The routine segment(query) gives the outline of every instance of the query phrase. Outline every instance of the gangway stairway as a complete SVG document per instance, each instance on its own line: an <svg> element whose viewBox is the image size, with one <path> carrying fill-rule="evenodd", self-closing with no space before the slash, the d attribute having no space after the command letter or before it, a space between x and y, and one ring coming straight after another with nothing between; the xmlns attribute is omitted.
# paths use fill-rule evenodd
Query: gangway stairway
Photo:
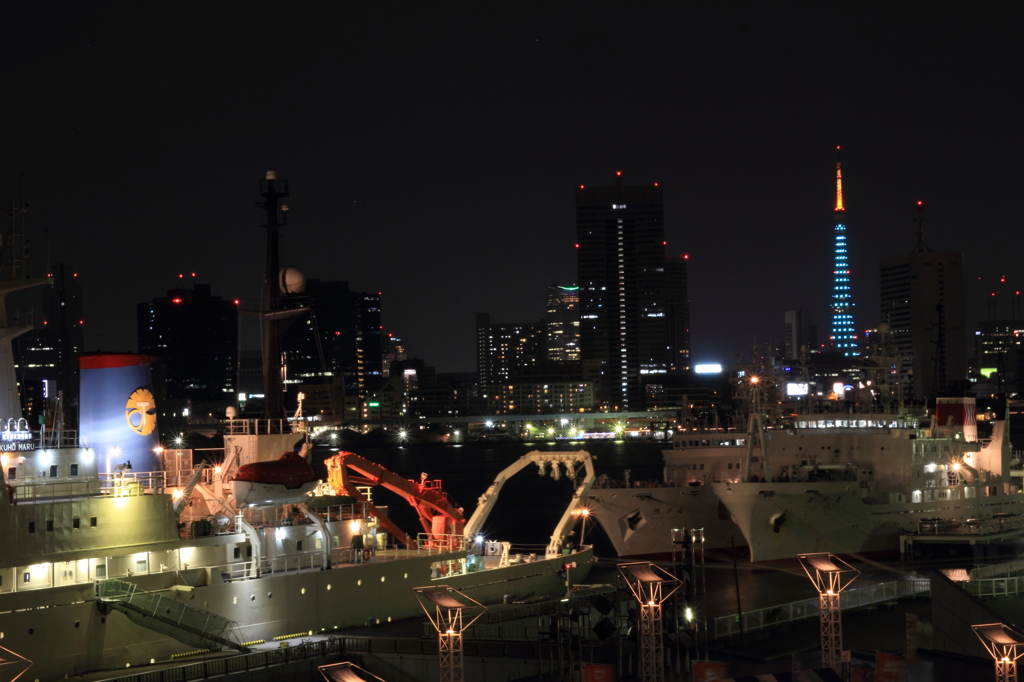
<svg viewBox="0 0 1024 682"><path fill-rule="evenodd" d="M233 635L237 624L231 620L158 593L141 590L134 583L113 579L97 580L95 587L95 598L102 608L113 608L122 612L135 623L174 638L191 646L219 649L222 645L248 654L248 649L237 642Z"/></svg>

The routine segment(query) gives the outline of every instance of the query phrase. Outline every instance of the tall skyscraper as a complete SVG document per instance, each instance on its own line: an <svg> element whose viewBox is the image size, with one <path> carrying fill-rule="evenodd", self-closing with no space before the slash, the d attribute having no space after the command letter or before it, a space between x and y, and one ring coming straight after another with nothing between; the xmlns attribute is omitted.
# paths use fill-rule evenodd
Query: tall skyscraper
<svg viewBox="0 0 1024 682"><path fill-rule="evenodd" d="M571 286L549 285L547 297L547 334L548 348L547 359L554 362L575 362L579 360L579 286Z"/></svg>
<svg viewBox="0 0 1024 682"><path fill-rule="evenodd" d="M238 338L238 302L212 295L209 284L195 284L193 289L170 289L165 296L138 305L137 329L139 353L164 359L166 376L166 398L173 400L214 401L233 404L236 399Z"/></svg>
<svg viewBox="0 0 1024 682"><path fill-rule="evenodd" d="M924 244L923 217L924 203L918 202L918 238L914 250L908 253L882 258L880 270L880 296L882 318L890 323L893 342L900 355L898 380L902 398L919 400L927 398L950 383L966 379L966 353L963 256L962 252L932 252Z"/></svg>
<svg viewBox="0 0 1024 682"><path fill-rule="evenodd" d="M670 255L666 257L667 305L670 358L669 372L685 372L690 370L690 311L688 295L688 255Z"/></svg>
<svg viewBox="0 0 1024 682"><path fill-rule="evenodd" d="M832 311L832 319L830 339L832 347L846 357L855 357L859 355L857 339L854 323L850 281L850 270L842 188L841 162L836 163L836 196L834 238L834 267L833 278L834 282L831 307Z"/></svg>
<svg viewBox="0 0 1024 682"><path fill-rule="evenodd" d="M688 355L688 330L682 339L672 334L672 304L685 299L685 270L668 264L665 253L665 245L662 189L657 185L623 186L621 171L616 171L615 185L607 187L579 187L576 192L578 282L580 287L580 354L585 376L599 378L598 401L606 409L626 411L643 409L643 381L650 375L664 374L681 364L676 358Z"/></svg>

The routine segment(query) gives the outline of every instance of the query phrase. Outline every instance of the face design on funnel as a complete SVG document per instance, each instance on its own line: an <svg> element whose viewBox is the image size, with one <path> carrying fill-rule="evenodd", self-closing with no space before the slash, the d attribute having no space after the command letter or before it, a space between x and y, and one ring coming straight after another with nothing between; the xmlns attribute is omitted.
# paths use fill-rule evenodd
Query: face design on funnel
<svg viewBox="0 0 1024 682"><path fill-rule="evenodd" d="M140 387L133 391L126 404L126 420L133 431L143 436L149 435L156 427L156 416L155 401L150 390L144 387Z"/></svg>

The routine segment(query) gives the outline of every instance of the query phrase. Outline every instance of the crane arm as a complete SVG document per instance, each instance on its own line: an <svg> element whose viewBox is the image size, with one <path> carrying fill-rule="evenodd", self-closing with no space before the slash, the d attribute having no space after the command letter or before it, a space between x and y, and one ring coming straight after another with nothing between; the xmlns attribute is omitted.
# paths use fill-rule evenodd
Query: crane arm
<svg viewBox="0 0 1024 682"><path fill-rule="evenodd" d="M195 469L189 480L182 490L180 495L173 503L172 508L175 514L180 516L185 507L188 503L192 493L199 481L204 469L211 465L207 460L203 460Z"/></svg>
<svg viewBox="0 0 1024 682"><path fill-rule="evenodd" d="M444 516L452 534L461 535L465 522L461 510L454 508L440 489L439 481L427 481L425 477L420 483L403 478L381 466L352 453L341 452L326 460L329 486L337 494L343 492L371 506L373 515L397 538L406 538L405 534L398 530L391 521L384 522L385 517L377 512L357 489L356 485L381 485L401 496L415 509L424 530L429 533L434 532L433 519L438 516ZM358 476L354 477L349 473L349 468ZM412 546L406 541L406 546Z"/></svg>

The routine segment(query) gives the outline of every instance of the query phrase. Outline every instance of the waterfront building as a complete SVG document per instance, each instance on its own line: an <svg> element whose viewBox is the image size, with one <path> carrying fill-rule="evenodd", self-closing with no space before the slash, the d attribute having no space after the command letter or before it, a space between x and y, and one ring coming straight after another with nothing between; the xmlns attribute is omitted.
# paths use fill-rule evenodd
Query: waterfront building
<svg viewBox="0 0 1024 682"><path fill-rule="evenodd" d="M842 186L841 163L836 163L836 201L834 210L835 220L834 232L832 313L830 339L830 345L845 358L851 358L859 356L858 341L854 323L849 260L846 222Z"/></svg>
<svg viewBox="0 0 1024 682"><path fill-rule="evenodd" d="M172 401L212 402L234 404L237 389L238 327L238 302L212 295L210 285L196 283L192 289L180 288L168 290L166 295L137 305L137 329L139 353L163 359L164 397Z"/></svg>
<svg viewBox="0 0 1024 682"><path fill-rule="evenodd" d="M680 324L672 325L672 305L685 301L685 266L669 265L666 257L662 188L656 183L649 185L623 185L621 170L616 172L615 185L603 187L579 186L576 192L577 262L580 303L580 353L584 376L599 380L598 401L602 408L625 411L639 409L643 406L644 383L652 375L663 375L688 362L688 307L679 309ZM685 333L673 335L673 326L685 329Z"/></svg>
<svg viewBox="0 0 1024 682"><path fill-rule="evenodd" d="M918 236L916 245L911 252L882 258L880 269L880 294L882 319L889 321L893 342L899 354L898 383L903 399L921 400L953 383L966 379L966 354L963 252L937 252L929 250L924 242L923 221L924 203L918 202Z"/></svg>
<svg viewBox="0 0 1024 682"><path fill-rule="evenodd" d="M547 340L548 344L547 359L553 362L579 362L579 286L549 285L547 293Z"/></svg>

